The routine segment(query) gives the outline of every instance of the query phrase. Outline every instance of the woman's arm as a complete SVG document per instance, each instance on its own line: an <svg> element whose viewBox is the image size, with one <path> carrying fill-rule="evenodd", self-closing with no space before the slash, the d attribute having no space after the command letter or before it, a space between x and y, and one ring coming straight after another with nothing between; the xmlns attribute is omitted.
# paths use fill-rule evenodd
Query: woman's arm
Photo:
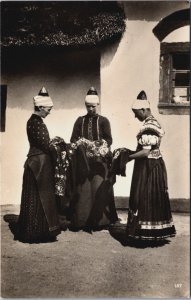
<svg viewBox="0 0 191 300"><path fill-rule="evenodd" d="M81 136L81 129L82 123L82 119L80 116L75 122L73 129L72 134L70 141L71 143L75 143Z"/></svg>
<svg viewBox="0 0 191 300"><path fill-rule="evenodd" d="M111 147L112 141L111 128L109 120L105 117L103 117L102 126L103 135L103 139L106 140L106 141L109 147L110 145Z"/></svg>
<svg viewBox="0 0 191 300"><path fill-rule="evenodd" d="M151 149L143 149L135 153L130 155L129 158L132 159L140 159L138 158L148 157L150 150Z"/></svg>
<svg viewBox="0 0 191 300"><path fill-rule="evenodd" d="M145 157L149 157L148 156L152 148L158 144L159 144L159 137L158 137L156 132L148 130L146 130L139 136L138 140L138 144L142 147L142 150L138 151L135 153L130 155L129 158L132 159L137 159Z"/></svg>

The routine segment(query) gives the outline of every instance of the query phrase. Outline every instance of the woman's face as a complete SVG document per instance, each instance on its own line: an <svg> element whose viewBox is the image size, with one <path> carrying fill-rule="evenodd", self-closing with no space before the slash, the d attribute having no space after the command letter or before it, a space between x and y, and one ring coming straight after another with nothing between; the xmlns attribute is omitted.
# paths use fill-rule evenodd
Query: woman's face
<svg viewBox="0 0 191 300"><path fill-rule="evenodd" d="M95 104L90 104L86 103L86 107L88 115L92 115L92 116L96 114L97 112L97 106L99 105Z"/></svg>
<svg viewBox="0 0 191 300"><path fill-rule="evenodd" d="M44 118L49 114L50 114L50 112L52 108L52 106L48 107L45 107L41 106L40 109L40 115L43 119Z"/></svg>
<svg viewBox="0 0 191 300"><path fill-rule="evenodd" d="M133 111L136 119L137 118L140 122L141 120L141 122L145 120L145 110L143 109L133 109Z"/></svg>

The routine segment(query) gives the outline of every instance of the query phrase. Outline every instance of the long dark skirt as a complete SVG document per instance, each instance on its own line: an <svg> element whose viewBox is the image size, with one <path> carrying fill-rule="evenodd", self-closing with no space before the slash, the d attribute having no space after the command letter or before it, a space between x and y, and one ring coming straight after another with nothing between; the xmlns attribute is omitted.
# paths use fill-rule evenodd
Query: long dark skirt
<svg viewBox="0 0 191 300"><path fill-rule="evenodd" d="M21 202L21 206L19 218L17 225L15 229L15 239L25 242L33 243L34 242L42 242L51 241L55 240L55 236L59 234L59 230L52 231L50 232L43 208L41 202L39 194L36 180L30 168L26 166L24 171L23 180L22 195Z"/></svg>
<svg viewBox="0 0 191 300"><path fill-rule="evenodd" d="M75 194L72 203L72 216L71 220L73 228L83 229L84 228L95 230L99 229L116 222L118 219L115 206L114 199L113 186L111 182L107 179L108 171L107 164L103 162L95 162L90 164L90 172L89 176L85 179L83 183L77 185Z"/></svg>
<svg viewBox="0 0 191 300"><path fill-rule="evenodd" d="M173 223L168 193L166 168L162 158L154 159L142 158L144 159L137 159L135 163L130 194L127 232L129 236L138 239L162 239L176 235L175 234L175 228Z"/></svg>

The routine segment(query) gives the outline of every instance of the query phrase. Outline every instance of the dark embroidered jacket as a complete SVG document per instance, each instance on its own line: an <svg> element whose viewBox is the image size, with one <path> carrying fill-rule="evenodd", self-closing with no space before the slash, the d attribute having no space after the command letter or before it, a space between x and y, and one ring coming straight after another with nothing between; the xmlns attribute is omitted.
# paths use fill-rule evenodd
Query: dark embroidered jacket
<svg viewBox="0 0 191 300"><path fill-rule="evenodd" d="M79 117L75 122L70 142L76 142L78 139L83 137L91 141L99 140L103 139L107 142L109 147L112 143L112 140L110 124L109 120L107 118L100 115L91 116L87 115Z"/></svg>
<svg viewBox="0 0 191 300"><path fill-rule="evenodd" d="M50 154L49 145L50 139L48 130L41 117L37 115L33 114L32 115L28 121L27 124L27 134L30 146L28 157L29 157L32 155L36 155L44 153L49 154Z"/></svg>

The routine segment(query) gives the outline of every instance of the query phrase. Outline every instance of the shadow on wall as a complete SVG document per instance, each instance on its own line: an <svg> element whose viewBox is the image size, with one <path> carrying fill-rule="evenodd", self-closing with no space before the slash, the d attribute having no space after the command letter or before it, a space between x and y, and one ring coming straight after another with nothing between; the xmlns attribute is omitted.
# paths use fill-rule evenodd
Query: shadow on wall
<svg viewBox="0 0 191 300"><path fill-rule="evenodd" d="M102 65L102 67L104 67L109 66L113 59L115 55L115 54L117 51L119 45L119 41L116 41L116 42L110 45L106 45L101 48Z"/></svg>
<svg viewBox="0 0 191 300"><path fill-rule="evenodd" d="M90 86L95 86L100 95L100 54L98 49L76 50L63 49L58 47L50 48L29 48L13 48L2 51L2 79L7 83L8 103L9 108L21 107L23 109L31 109L31 104L33 96L37 95L41 87L45 86L53 100L55 109L59 109L68 108L66 109L81 108L84 103L84 98Z"/></svg>
<svg viewBox="0 0 191 300"><path fill-rule="evenodd" d="M176 11L181 10L185 8L189 8L190 4L186 1L127 1L121 1L121 6L123 7L127 19L135 21L136 20L156 21L160 21L163 17L168 15Z"/></svg>

